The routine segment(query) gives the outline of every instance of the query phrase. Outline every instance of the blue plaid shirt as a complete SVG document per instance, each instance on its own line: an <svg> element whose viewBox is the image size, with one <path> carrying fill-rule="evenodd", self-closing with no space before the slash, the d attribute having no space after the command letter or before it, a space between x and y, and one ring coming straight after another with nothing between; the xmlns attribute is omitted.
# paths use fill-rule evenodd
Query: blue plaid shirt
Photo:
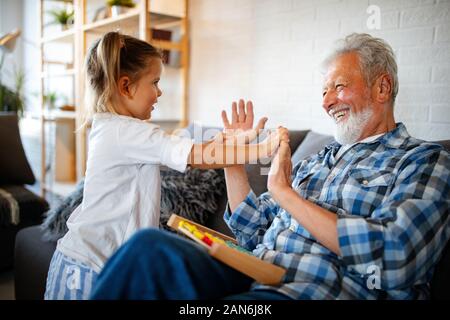
<svg viewBox="0 0 450 320"><path fill-rule="evenodd" d="M252 190L234 212L225 211L225 219L241 246L249 250L262 259L283 267L287 270L282 283L277 287L254 284L255 289L274 289L295 299L426 299L429 295L429 283L435 266L450 236L450 156L440 145L421 141L410 137L403 124L399 123L395 129L368 143L359 143L348 149L334 164L334 157L341 146L337 142L333 143L317 154L302 161L294 168L292 186L300 196L338 215L337 229L341 256L337 255L322 245L286 211L278 206L268 191L257 198Z"/></svg>

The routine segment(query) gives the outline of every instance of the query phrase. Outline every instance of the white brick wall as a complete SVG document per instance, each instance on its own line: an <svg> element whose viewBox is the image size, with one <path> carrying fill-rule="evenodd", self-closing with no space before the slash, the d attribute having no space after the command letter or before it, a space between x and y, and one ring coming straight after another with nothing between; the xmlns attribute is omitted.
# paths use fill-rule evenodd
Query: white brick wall
<svg viewBox="0 0 450 320"><path fill-rule="evenodd" d="M242 97L254 100L257 117L269 116L269 127L281 124L291 129L311 128L322 133L332 133L333 126L321 107L321 76L319 65L326 52L335 40L353 32L366 32L386 39L395 50L399 67L400 89L395 110L396 120L404 122L412 135L424 139L450 139L450 2L438 0L323 0L316 1L293 0L191 0L191 67L190 120L210 125L221 125L220 112L222 108L229 109L231 101ZM369 15L366 11L369 5L376 5L380 7L381 30L369 30L366 24Z"/></svg>

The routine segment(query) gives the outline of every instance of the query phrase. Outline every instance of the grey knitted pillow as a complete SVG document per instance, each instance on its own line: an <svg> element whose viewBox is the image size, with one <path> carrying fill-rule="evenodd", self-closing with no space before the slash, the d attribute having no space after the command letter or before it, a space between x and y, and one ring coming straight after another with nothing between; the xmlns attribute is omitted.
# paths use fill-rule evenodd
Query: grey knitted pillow
<svg viewBox="0 0 450 320"><path fill-rule="evenodd" d="M82 201L83 197L84 180L81 180L77 185L74 191L68 196L59 203L59 205L47 211L46 216L41 226L44 231L43 236L44 240L49 241L56 241L64 236L68 230L66 224L67 219L69 218L71 214Z"/></svg>
<svg viewBox="0 0 450 320"><path fill-rule="evenodd" d="M171 214L175 213L198 223L204 224L208 218L209 214L213 214L217 209L217 203L219 198L225 191L225 183L223 170L207 170L193 169L188 167L184 173L180 173L174 170L170 169L161 170L161 210L160 227L172 231L165 225ZM82 202L84 181L80 181L77 185L76 189L66 198L62 202L59 206L48 211L45 219L41 226L44 230L44 239L48 241L56 241L65 235L67 230L66 222L72 212Z"/></svg>

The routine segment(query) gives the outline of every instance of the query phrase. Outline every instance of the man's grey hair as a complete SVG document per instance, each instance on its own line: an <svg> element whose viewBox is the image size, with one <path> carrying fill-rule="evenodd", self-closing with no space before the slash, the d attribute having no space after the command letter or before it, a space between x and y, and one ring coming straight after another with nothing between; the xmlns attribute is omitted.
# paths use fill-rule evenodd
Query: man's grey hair
<svg viewBox="0 0 450 320"><path fill-rule="evenodd" d="M391 76L392 82L392 103L394 104L398 91L398 87L397 64L395 59L395 55L390 45L382 39L374 37L368 34L362 33L353 33L336 42L336 46L330 55L324 60L323 65L324 67L328 67L330 63L342 54L354 52L359 55L360 68L368 86L371 87L378 76L383 73L387 73Z"/></svg>

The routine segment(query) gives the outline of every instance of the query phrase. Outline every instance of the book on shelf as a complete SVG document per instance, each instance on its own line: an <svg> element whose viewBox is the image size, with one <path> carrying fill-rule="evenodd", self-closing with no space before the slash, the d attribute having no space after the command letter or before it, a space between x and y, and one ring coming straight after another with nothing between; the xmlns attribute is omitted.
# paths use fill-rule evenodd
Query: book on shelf
<svg viewBox="0 0 450 320"><path fill-rule="evenodd" d="M260 283L265 284L276 284L280 283L286 271L284 269L269 262L262 260L238 245L235 239L189 220L172 213L167 225L205 248L210 255L231 267L245 274Z"/></svg>
<svg viewBox="0 0 450 320"><path fill-rule="evenodd" d="M172 33L170 30L156 29L152 28L151 30L152 36L153 39L158 40L171 41ZM162 50L162 55L163 55L162 59L164 64L170 64L170 51L168 50Z"/></svg>

